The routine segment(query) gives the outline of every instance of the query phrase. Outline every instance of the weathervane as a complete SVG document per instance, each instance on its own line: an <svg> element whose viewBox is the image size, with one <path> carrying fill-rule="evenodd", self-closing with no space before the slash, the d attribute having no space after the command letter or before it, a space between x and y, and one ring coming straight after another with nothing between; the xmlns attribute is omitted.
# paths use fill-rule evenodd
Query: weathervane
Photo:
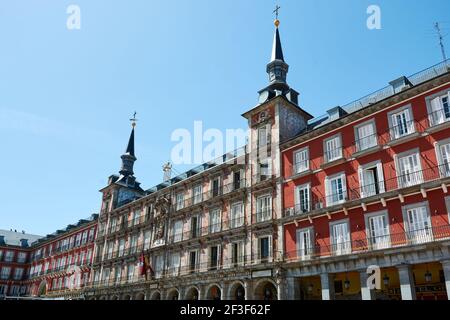
<svg viewBox="0 0 450 320"><path fill-rule="evenodd" d="M133 118L129 119L131 121L133 129L136 125L136 122L139 120L136 118L137 112L135 111L133 115Z"/></svg>
<svg viewBox="0 0 450 320"><path fill-rule="evenodd" d="M277 5L276 4L275 10L272 12L274 13L276 17L275 22L274 22L276 27L278 28L278 27L280 23L278 19L279 11L280 8L281 10L281 7Z"/></svg>

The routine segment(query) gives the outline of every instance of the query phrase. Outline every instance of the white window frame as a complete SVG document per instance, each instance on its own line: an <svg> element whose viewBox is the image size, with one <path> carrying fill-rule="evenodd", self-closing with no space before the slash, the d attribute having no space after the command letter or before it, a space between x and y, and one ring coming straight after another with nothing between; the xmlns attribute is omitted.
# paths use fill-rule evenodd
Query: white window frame
<svg viewBox="0 0 450 320"><path fill-rule="evenodd" d="M259 196L256 199L256 220L257 222L261 222L268 221L272 219L272 195L270 194L267 194ZM262 203L263 205L264 203L263 208L261 208ZM264 205L265 205L266 208L264 208Z"/></svg>
<svg viewBox="0 0 450 320"><path fill-rule="evenodd" d="M294 174L299 174L303 172L308 171L310 167L309 162L309 147L304 147L300 149L295 151L294 151L293 155L294 169ZM297 159L300 158L301 160Z"/></svg>
<svg viewBox="0 0 450 320"><path fill-rule="evenodd" d="M323 144L324 156L325 163L329 163L343 158L343 148L342 137L340 133L336 134L323 140ZM332 141L335 141L334 146L333 145Z"/></svg>
<svg viewBox="0 0 450 320"><path fill-rule="evenodd" d="M210 210L209 217L209 229L210 233L214 233L222 231L221 230L221 212L220 208L214 208Z"/></svg>
<svg viewBox="0 0 450 320"><path fill-rule="evenodd" d="M387 210L382 210L384 211L380 211L369 213L364 215L365 221L366 231L366 235L368 242L369 246L374 250L385 249L391 247L390 229L389 218ZM381 235L378 234L374 235L372 234L373 232L371 224L372 219L378 218L376 217L383 217L384 229Z"/></svg>
<svg viewBox="0 0 450 320"><path fill-rule="evenodd" d="M240 227L244 225L244 218L245 216L243 202L241 201L239 202L234 203L230 205L231 216L230 227L232 228L236 228ZM238 208L236 207L240 207L239 212L239 214L236 214L235 208Z"/></svg>
<svg viewBox="0 0 450 320"><path fill-rule="evenodd" d="M173 243L182 241L183 237L183 220L179 219L181 220L175 220L172 225L172 231ZM178 228L176 227L181 226ZM177 230L178 229L180 230ZM177 232L178 231L180 232Z"/></svg>
<svg viewBox="0 0 450 320"><path fill-rule="evenodd" d="M311 186L310 182L305 184L299 185L295 187L295 193L294 197L295 203L295 207L294 209L296 214L298 213L300 214L305 213L311 211ZM306 190L307 199L306 200L306 205L301 203L300 194L301 190L305 191Z"/></svg>
<svg viewBox="0 0 450 320"><path fill-rule="evenodd" d="M402 211L405 230L406 230L409 242L413 244L417 244L429 242L433 239L432 224L429 204L428 205L428 201L402 206ZM426 228L420 228L412 227L410 223L410 214L414 210L420 210L421 214L426 213L426 218L424 222L426 224Z"/></svg>
<svg viewBox="0 0 450 320"><path fill-rule="evenodd" d="M241 266L244 264L245 258L245 241L241 240L242 241L234 241L230 243L229 250L229 264L231 267L238 266L236 265ZM235 246L236 245L238 251L236 255L238 261L234 262L233 262Z"/></svg>
<svg viewBox="0 0 450 320"><path fill-rule="evenodd" d="M325 177L325 185L326 205L327 207L335 205L341 204L347 201L347 197L348 193L347 186L346 176L345 172L341 172L339 173ZM341 197L341 194L336 193L336 194L332 193L332 181L337 180L337 179L341 179L342 189L342 199L337 199L335 202L333 198L336 196Z"/></svg>
<svg viewBox="0 0 450 320"><path fill-rule="evenodd" d="M356 140L355 142L356 152L359 152L367 150L377 146L378 144L378 140L376 124L375 119L371 119L355 126L354 129L355 136ZM363 137L361 137L360 133L360 129L366 127L371 126L373 134Z"/></svg>
<svg viewBox="0 0 450 320"><path fill-rule="evenodd" d="M429 122L430 127L433 127L449 121L450 121L450 90L446 89L425 98L427 107ZM444 102L445 97L447 100L448 108L448 112L445 111Z"/></svg>
<svg viewBox="0 0 450 320"><path fill-rule="evenodd" d="M419 148L416 148L394 155L394 160L396 168L398 188L404 188L416 185L423 183L423 179L421 159L420 152ZM402 159L408 157L415 155L418 167L410 170L414 170L408 173L402 173L401 168Z"/></svg>
<svg viewBox="0 0 450 320"><path fill-rule="evenodd" d="M389 127L390 135L391 140L396 140L414 133L416 132L414 117L411 106L410 104L404 106L392 111L387 114L388 118ZM398 115L401 114L405 114L404 118L405 120L404 126L401 131L407 130L404 132L400 132L399 127L400 129L400 124L397 123L397 120L394 121L394 116Z"/></svg>
<svg viewBox="0 0 450 320"><path fill-rule="evenodd" d="M176 194L176 210L180 210L184 208L184 192L181 191Z"/></svg>
<svg viewBox="0 0 450 320"><path fill-rule="evenodd" d="M262 263L263 257L262 259L262 254L261 249L262 251L261 243L262 239L267 238L268 238L268 257L266 257L267 261L265 262L272 262L273 258L273 240L272 235L262 235L258 237L257 238L257 261L260 263Z"/></svg>
<svg viewBox="0 0 450 320"><path fill-rule="evenodd" d="M364 198L370 196L376 195L377 193L373 193L372 191L376 191L374 184L367 184L365 180L364 171L370 169L376 168L377 175L378 179L378 195L385 192L385 182L384 178L383 165L381 161L382 160L378 160L373 162L365 164L359 166L358 171L359 182L360 192L360 198Z"/></svg>
<svg viewBox="0 0 450 320"><path fill-rule="evenodd" d="M450 151L449 153L447 157L449 159L444 159L442 156L441 148L446 146L450 150L450 138L446 138L448 139L441 140L434 143L435 148L436 156L438 162L440 177L442 178L446 177L450 177Z"/></svg>
<svg viewBox="0 0 450 320"><path fill-rule="evenodd" d="M192 199L192 203L195 204L201 203L203 201L202 197L203 195L202 193L203 187L202 183L197 183L199 184L194 185L192 189L192 195L193 195Z"/></svg>
<svg viewBox="0 0 450 320"><path fill-rule="evenodd" d="M343 255L350 254L352 250L351 230L350 227L349 218L345 219L334 221L329 224L330 230L330 241L332 248L332 255L338 256ZM347 227L347 234L345 237L344 241L340 241L338 242L336 241L335 228L336 225L340 225L344 223Z"/></svg>
<svg viewBox="0 0 450 320"><path fill-rule="evenodd" d="M309 260L312 256L314 253L314 232L313 234L314 228L312 227L309 227L305 228L301 228L296 230L296 242L297 254L297 258L301 260ZM302 243L301 235L306 233L307 235L308 233L309 242L306 246L304 249Z"/></svg>

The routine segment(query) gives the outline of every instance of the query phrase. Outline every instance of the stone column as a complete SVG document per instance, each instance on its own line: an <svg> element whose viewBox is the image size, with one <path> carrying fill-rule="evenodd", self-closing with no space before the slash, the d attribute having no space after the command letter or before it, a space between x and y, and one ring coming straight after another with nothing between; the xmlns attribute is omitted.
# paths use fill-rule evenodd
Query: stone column
<svg viewBox="0 0 450 320"><path fill-rule="evenodd" d="M450 260L446 260L441 262L443 269L444 276L445 280L445 284L448 300L450 300Z"/></svg>
<svg viewBox="0 0 450 320"><path fill-rule="evenodd" d="M286 280L286 295L285 299L288 300L298 300L300 297L300 287L299 283L298 278L292 277L287 277Z"/></svg>
<svg viewBox="0 0 450 320"><path fill-rule="evenodd" d="M335 299L334 278L334 274L324 273L320 275L321 280L322 296L322 300L333 300Z"/></svg>
<svg viewBox="0 0 450 320"><path fill-rule="evenodd" d="M252 293L253 288L251 280L245 280L244 282L245 296L245 300L252 300L253 298L253 291Z"/></svg>
<svg viewBox="0 0 450 320"><path fill-rule="evenodd" d="M375 300L375 289L370 289L367 283L367 280L369 276L366 271L368 270L360 270L360 283L362 300Z"/></svg>
<svg viewBox="0 0 450 320"><path fill-rule="evenodd" d="M229 293L229 284L224 282L222 282L221 287L222 285L221 294L221 300L230 300Z"/></svg>
<svg viewBox="0 0 450 320"><path fill-rule="evenodd" d="M276 278L277 299L278 300L286 300L286 288L285 279L280 277L278 278Z"/></svg>
<svg viewBox="0 0 450 320"><path fill-rule="evenodd" d="M402 300L415 300L416 298L415 286L412 272L412 268L411 265L401 265L397 267L399 273L400 287Z"/></svg>

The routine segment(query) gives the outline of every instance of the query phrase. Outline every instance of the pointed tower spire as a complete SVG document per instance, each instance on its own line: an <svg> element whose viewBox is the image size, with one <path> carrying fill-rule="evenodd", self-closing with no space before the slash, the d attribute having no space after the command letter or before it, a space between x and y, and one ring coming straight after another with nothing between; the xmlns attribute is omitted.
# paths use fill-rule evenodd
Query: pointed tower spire
<svg viewBox="0 0 450 320"><path fill-rule="evenodd" d="M283 52L282 49L280 37L278 27L276 27L276 31L275 31L273 43L272 54L270 62L272 62L275 60L279 60L284 62Z"/></svg>
<svg viewBox="0 0 450 320"><path fill-rule="evenodd" d="M127 147L125 153L121 156L122 162L122 167L120 171L119 172L123 177L133 176L134 172L133 171L134 162L138 159L135 157L134 138L134 133L137 119L136 118L136 112L135 112L132 119L129 120L132 122L132 130L129 139Z"/></svg>
<svg viewBox="0 0 450 320"><path fill-rule="evenodd" d="M285 63L282 48L280 37L279 28L280 22L277 18L274 23L275 25L275 30L273 42L272 53L270 62L267 66L266 70L269 75L269 80L271 84L275 84L273 88L284 91L290 88L289 87L286 82L286 79L289 67L287 63ZM278 10L279 8L278 5L276 11L278 17Z"/></svg>
<svg viewBox="0 0 450 320"><path fill-rule="evenodd" d="M288 100L294 104L298 105L298 93L288 85L286 80L289 69L289 65L285 62L282 47L279 29L280 21L278 20L278 16L280 7L278 5L273 12L277 16L274 22L275 28L270 62L266 65L266 71L269 76L269 85L263 89L259 91L259 103L263 103L279 95L285 96Z"/></svg>

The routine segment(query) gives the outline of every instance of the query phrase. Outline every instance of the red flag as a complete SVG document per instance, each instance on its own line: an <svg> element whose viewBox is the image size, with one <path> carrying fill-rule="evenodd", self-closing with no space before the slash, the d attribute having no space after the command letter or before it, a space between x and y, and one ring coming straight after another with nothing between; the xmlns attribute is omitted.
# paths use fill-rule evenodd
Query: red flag
<svg viewBox="0 0 450 320"><path fill-rule="evenodd" d="M146 274L145 259L144 254L143 252L140 256L139 261L139 273L140 275L144 275Z"/></svg>

